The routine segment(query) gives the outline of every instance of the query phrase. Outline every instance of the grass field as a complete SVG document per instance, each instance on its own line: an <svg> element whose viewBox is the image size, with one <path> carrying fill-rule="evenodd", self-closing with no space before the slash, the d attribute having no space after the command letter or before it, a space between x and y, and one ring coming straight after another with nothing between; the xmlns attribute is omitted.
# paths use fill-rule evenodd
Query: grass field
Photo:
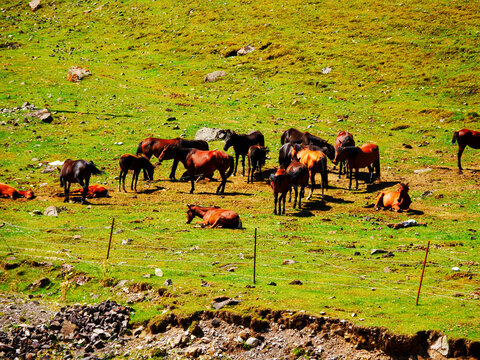
<svg viewBox="0 0 480 360"><path fill-rule="evenodd" d="M480 340L480 297L478 228L480 195L476 150L467 149L462 158L465 171L459 175L456 165L457 146L450 143L454 129L478 128L480 98L478 81L480 40L478 3L466 1L405 1L399 4L385 1L285 1L283 6L271 1L188 1L182 6L170 1L108 1L45 1L35 13L23 3L0 3L0 107L11 111L0 113L0 181L22 189L32 188L38 196L35 200L1 200L0 256L3 264L22 264L14 270L1 270L0 291L30 293L26 286L43 275L54 283L38 293L53 303L74 303L126 298L121 290L108 285L125 278L160 288L168 277L173 281L169 297L137 303L134 320L143 321L164 310L186 312L208 308L213 297L224 294L243 300L233 311L250 312L257 308L289 309L350 319L364 325L382 326L401 334L436 328L451 337ZM381 149L382 182L349 192L347 180L336 181L337 174L330 162L330 188L323 204L318 189L300 212L287 205L287 216L273 216L273 197L266 182L247 183L239 174L227 183L225 197L213 195L217 183L198 183L194 195L188 194L189 184L167 181L170 162L157 167L154 183L139 182L139 194L117 192L118 158L124 153L135 153L138 142L148 136L192 138L203 125L240 131L261 130L271 153L265 170L276 168L281 132L292 126L333 141L339 129L352 131L358 144L373 140ZM47 163L68 158L92 160L107 173L91 180L108 186L112 198L92 200L90 207L75 203L63 204L57 173L42 173ZM186 203L217 205L239 212L245 230L204 230L185 224ZM394 189L399 181L409 181L414 213L377 212L368 207L381 189ZM54 122L48 125L26 117L27 111L12 110L27 101L53 112ZM70 285L71 275L61 275L62 263L74 264L76 274L85 274L90 279L85 286ZM65 80L69 66L89 67L92 75L75 84ZM427 241L430 249L419 307L414 304ZM48 205L66 206L58 218L31 215L32 210L44 210ZM427 225L394 231L386 225L412 218ZM252 287L254 228L258 228L257 283ZM204 83L205 74L220 69L228 74L216 83ZM246 56L225 57L248 43L257 49ZM105 261L112 217L115 231L107 271ZM373 249L390 250L394 256L370 255ZM145 278L159 267L165 276ZM223 142L212 142L209 147L223 149ZM285 259L295 260L293 265L281 265ZM298 278L304 285L288 285Z"/></svg>

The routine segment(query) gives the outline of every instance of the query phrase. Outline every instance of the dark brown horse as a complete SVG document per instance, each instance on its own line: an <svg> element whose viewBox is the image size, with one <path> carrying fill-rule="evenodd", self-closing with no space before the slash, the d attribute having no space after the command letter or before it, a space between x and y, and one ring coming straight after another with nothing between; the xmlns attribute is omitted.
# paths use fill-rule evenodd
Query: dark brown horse
<svg viewBox="0 0 480 360"><path fill-rule="evenodd" d="M409 189L408 183L404 184L399 182L398 187L398 191L391 191L381 192L377 197L375 205L375 210L377 210L381 207L399 212L409 209L412 202L410 197L408 193Z"/></svg>
<svg viewBox="0 0 480 360"><path fill-rule="evenodd" d="M333 160L335 153L333 147L328 146L320 147L315 145L309 144L309 145L294 143L287 143L282 145L279 151L279 165L284 168L287 168L293 160L292 155L292 149L295 148L297 152L304 148L306 148L310 150L317 151L321 152Z"/></svg>
<svg viewBox="0 0 480 360"><path fill-rule="evenodd" d="M334 145L336 151L340 146L346 147L347 146L355 146L355 142L352 134L347 131L340 131L337 135ZM340 162L338 174L338 178L340 179L342 172L342 167L346 175L347 174L346 161L347 160L340 161Z"/></svg>
<svg viewBox="0 0 480 360"><path fill-rule="evenodd" d="M306 199L309 200L313 193L316 184L315 181L315 177L316 173L321 173L321 178L322 200L324 199L324 190L328 188L328 181L327 160L325 155L321 152L304 148L297 152L296 148L292 149L292 157L308 167L310 179L310 193Z"/></svg>
<svg viewBox="0 0 480 360"><path fill-rule="evenodd" d="M159 157L159 161L171 159L175 159L182 162L186 169L191 179L191 188L190 193L194 193L195 176L213 174L217 169L219 172L222 180L216 191L217 194L223 194L225 189L225 185L228 177L233 173L234 167L234 158L226 153L218 150L206 151L190 148L184 148L177 145L170 144L165 147Z"/></svg>
<svg viewBox="0 0 480 360"><path fill-rule="evenodd" d="M245 164L245 157L247 154L249 149L252 145L256 145L265 146L264 137L261 132L254 130L247 134L238 134L234 132L230 132L226 134L225 140L224 151L227 151L232 145L235 152L235 164L234 175L236 175L238 163L240 155L242 156L242 176L244 176Z"/></svg>
<svg viewBox="0 0 480 360"><path fill-rule="evenodd" d="M268 150L267 148L259 145L253 145L249 148L248 155L248 168L247 183L253 183L254 179L254 172L257 171L260 175L261 180L263 180L261 169L265 162L267 156Z"/></svg>
<svg viewBox="0 0 480 360"><path fill-rule="evenodd" d="M143 140L138 144L136 155L144 154L150 160L152 156L159 157L165 146L172 144L179 144L180 147L195 148L202 150L208 150L209 148L208 143L203 140L191 140L178 138L172 139L164 139L150 137ZM175 175L176 169L178 165L178 160L174 160L169 178L172 180L175 180ZM144 170L144 178L147 179L147 175Z"/></svg>
<svg viewBox="0 0 480 360"><path fill-rule="evenodd" d="M278 204L278 215L285 214L285 210L286 196L289 191L291 191L292 183L290 176L285 169L280 168L273 174L271 174L270 179L271 183L270 184L273 190L274 196L274 214L277 214L277 202ZM283 213L281 206L283 201Z"/></svg>
<svg viewBox="0 0 480 360"><path fill-rule="evenodd" d="M139 175L142 170L146 172L147 176L147 180L153 180L154 167L151 163L148 158L143 155L138 156L129 154L123 154L119 160L120 169L119 182L119 191L121 191L122 180L123 182L123 189L126 193L125 184L125 180L129 170L133 170L133 173L131 185L131 190L135 189L137 193L137 184Z"/></svg>
<svg viewBox="0 0 480 360"><path fill-rule="evenodd" d="M286 170L289 175L290 175L292 183L293 188L295 192L295 195L293 207L295 210L297 201L298 198L298 205L301 209L301 200L304 195L305 188L308 184L309 176L308 166L304 164L297 161L293 161ZM292 192L290 189L290 194L289 203L291 200ZM300 194L298 194L298 187L300 187Z"/></svg>
<svg viewBox="0 0 480 360"><path fill-rule="evenodd" d="M104 173L97 168L93 162L88 162L84 160L76 160L66 159L60 171L59 177L61 186L64 187L65 198L64 202L69 202L69 195L70 187L71 183L78 183L83 188L81 203L84 204L88 191L89 183L91 175L96 175Z"/></svg>
<svg viewBox="0 0 480 360"><path fill-rule="evenodd" d="M222 228L242 229L242 223L239 216L236 212L220 208L216 206L214 207L205 207L197 205L187 205L188 208L187 213L187 223L189 223L193 220L195 216L203 218L202 227Z"/></svg>
<svg viewBox="0 0 480 360"><path fill-rule="evenodd" d="M308 132L304 133L294 128L290 128L284 132L281 136L281 144L289 143L296 144L310 145L314 145L322 149L321 151L331 160L333 161L335 154L335 150L334 146L328 143L328 141L323 139Z"/></svg>
<svg viewBox="0 0 480 360"><path fill-rule="evenodd" d="M467 145L474 149L480 149L480 132L472 130L467 129L463 129L455 132L452 139L452 145L457 141L459 148L457 156L458 160L458 167L461 172L463 169L461 165L461 157L464 150Z"/></svg>
<svg viewBox="0 0 480 360"><path fill-rule="evenodd" d="M377 145L371 143L367 143L359 147L338 147L336 156L334 160L334 164L338 164L340 161L347 160L349 171L350 169L350 176L349 189L351 189L352 181L352 175L353 169L355 169L356 185L356 189L358 189L358 185L359 169L361 168L368 167L369 171L369 183L373 182L373 175L374 169L379 180L380 178L380 163L379 150Z"/></svg>

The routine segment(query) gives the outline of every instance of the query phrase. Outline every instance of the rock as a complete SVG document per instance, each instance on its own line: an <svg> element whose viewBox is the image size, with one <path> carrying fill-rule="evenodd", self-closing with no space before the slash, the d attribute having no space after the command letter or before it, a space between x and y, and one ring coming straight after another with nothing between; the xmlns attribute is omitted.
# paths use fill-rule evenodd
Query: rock
<svg viewBox="0 0 480 360"><path fill-rule="evenodd" d="M96 341L93 345L95 347L93 348L100 349L101 349L105 347L105 345L103 341L101 340Z"/></svg>
<svg viewBox="0 0 480 360"><path fill-rule="evenodd" d="M41 1L39 0L34 0L30 1L28 5L29 5L32 11L34 11L38 10L41 6Z"/></svg>
<svg viewBox="0 0 480 360"><path fill-rule="evenodd" d="M193 345L185 349L185 353L184 353L186 357L198 357L201 353L201 349L198 347L194 345Z"/></svg>
<svg viewBox="0 0 480 360"><path fill-rule="evenodd" d="M183 334L179 334L174 338L172 343L172 347L181 347L185 346L188 342L188 337Z"/></svg>
<svg viewBox="0 0 480 360"><path fill-rule="evenodd" d="M44 288L51 284L51 280L48 278L45 277L38 280L37 280L28 286L28 289L32 290L36 290L40 288Z"/></svg>
<svg viewBox="0 0 480 360"><path fill-rule="evenodd" d="M414 173L418 174L422 174L428 172L432 170L431 168L425 168L423 169L417 169L413 171Z"/></svg>
<svg viewBox="0 0 480 360"><path fill-rule="evenodd" d="M294 280L289 283L291 285L303 285L303 283L299 280Z"/></svg>
<svg viewBox="0 0 480 360"><path fill-rule="evenodd" d="M250 45L245 45L247 46L244 46L240 49L237 51L237 55L240 56L242 56L252 52L256 50L255 49L254 47Z"/></svg>
<svg viewBox="0 0 480 360"><path fill-rule="evenodd" d="M58 167L62 166L64 162L63 161L59 161L58 160L48 163L48 165Z"/></svg>
<svg viewBox="0 0 480 360"><path fill-rule="evenodd" d="M155 275L159 277L162 277L163 275L163 271L161 270L163 269L157 268L155 270Z"/></svg>
<svg viewBox="0 0 480 360"><path fill-rule="evenodd" d="M214 72L207 74L204 78L204 82L214 82L218 79L227 75L225 71L214 71Z"/></svg>
<svg viewBox="0 0 480 360"><path fill-rule="evenodd" d="M42 211L38 210L33 210L31 213L31 215L41 215L43 214Z"/></svg>
<svg viewBox="0 0 480 360"><path fill-rule="evenodd" d="M326 68L322 68L321 72L323 73L321 74L329 74L332 70L332 68L328 67L324 67Z"/></svg>
<svg viewBox="0 0 480 360"><path fill-rule="evenodd" d="M134 239L129 238L127 239L122 240L122 244L121 242L122 245L126 245L134 241L132 240Z"/></svg>
<svg viewBox="0 0 480 360"><path fill-rule="evenodd" d="M208 142L216 140L223 140L229 131L229 130L214 128L203 127L198 130L195 135L194 139L197 140L203 140Z"/></svg>
<svg viewBox="0 0 480 360"><path fill-rule="evenodd" d="M433 191L431 190L428 190L424 191L421 195L421 197L425 197L433 195Z"/></svg>
<svg viewBox="0 0 480 360"><path fill-rule="evenodd" d="M61 211L61 209L55 206L50 206L45 209L44 214L46 216L58 216L58 215Z"/></svg>
<svg viewBox="0 0 480 360"><path fill-rule="evenodd" d="M202 338L204 335L204 333L200 326L199 327L198 323L197 323L193 325L193 328L189 329L192 335L196 336L198 338Z"/></svg>
<svg viewBox="0 0 480 360"><path fill-rule="evenodd" d="M389 252L388 251L380 249L374 249L371 251L371 255L381 254L385 254Z"/></svg>
<svg viewBox="0 0 480 360"><path fill-rule="evenodd" d="M135 336L139 336L142 333L145 328L143 326L141 326L137 328L131 333Z"/></svg>
<svg viewBox="0 0 480 360"><path fill-rule="evenodd" d="M452 267L452 271L458 272L459 270L460 272L460 268L458 267Z"/></svg>
<svg viewBox="0 0 480 360"><path fill-rule="evenodd" d="M228 305L237 305L241 302L239 300L228 298L225 300L221 300L217 298L212 301L212 306L217 310L218 310Z"/></svg>
<svg viewBox="0 0 480 360"><path fill-rule="evenodd" d="M67 320L65 320L62 325L60 332L62 334L64 339L67 339L71 340L75 337L75 333L77 329L77 325Z"/></svg>
<svg viewBox="0 0 480 360"><path fill-rule="evenodd" d="M437 352L446 357L448 356L449 352L449 347L447 339L448 338L444 335L437 339L437 341L432 345L431 345L430 349L433 350L437 351Z"/></svg>
<svg viewBox="0 0 480 360"><path fill-rule="evenodd" d="M58 169L58 168L50 166L48 166L41 170L42 175L43 174L52 173L59 170Z"/></svg>
<svg viewBox="0 0 480 360"><path fill-rule="evenodd" d="M166 279L164 283L164 286L172 286L173 284L172 280L170 279Z"/></svg>
<svg viewBox="0 0 480 360"><path fill-rule="evenodd" d="M260 340L254 337L251 337L246 340L245 344L253 348L258 346L260 344Z"/></svg>
<svg viewBox="0 0 480 360"><path fill-rule="evenodd" d="M221 325L221 321L217 318L213 318L215 319L212 319L211 323L213 327L217 327Z"/></svg>
<svg viewBox="0 0 480 360"><path fill-rule="evenodd" d="M241 339L246 340L250 337L250 332L246 329L245 329L241 331L240 332L238 335Z"/></svg>
<svg viewBox="0 0 480 360"><path fill-rule="evenodd" d="M289 265L294 264L297 262L292 259L287 259L283 261L282 264L283 265Z"/></svg>
<svg viewBox="0 0 480 360"><path fill-rule="evenodd" d="M278 285L274 282L269 282L267 285L273 286L277 286Z"/></svg>
<svg viewBox="0 0 480 360"><path fill-rule="evenodd" d="M34 116L35 117L43 122L47 123L51 123L53 120L52 114L50 113L48 109L40 109L42 110L38 110L33 114Z"/></svg>
<svg viewBox="0 0 480 360"><path fill-rule="evenodd" d="M88 69L80 67L81 66L73 66L69 68L67 76L67 80L73 82L78 82L84 78L86 76L91 75L90 71Z"/></svg>

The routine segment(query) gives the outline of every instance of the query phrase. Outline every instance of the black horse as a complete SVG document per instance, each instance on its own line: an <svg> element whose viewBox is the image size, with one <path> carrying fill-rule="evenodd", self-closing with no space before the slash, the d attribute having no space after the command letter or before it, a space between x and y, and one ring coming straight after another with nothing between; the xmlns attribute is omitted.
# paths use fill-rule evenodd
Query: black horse
<svg viewBox="0 0 480 360"><path fill-rule="evenodd" d="M69 202L69 195L70 187L71 183L78 183L83 188L81 203L84 204L88 192L89 182L91 175L96 175L104 173L97 168L93 162L88 162L84 160L76 160L66 159L59 173L61 187L65 187L64 188L65 197L64 202Z"/></svg>
<svg viewBox="0 0 480 360"><path fill-rule="evenodd" d="M241 154L242 158L242 176L244 176L245 168L245 157L248 153L249 148L253 145L265 146L264 137L261 132L253 130L248 134L238 134L234 132L229 132L225 138L225 142L224 151L227 151L232 145L235 152L235 166L234 175L236 175L239 157Z"/></svg>

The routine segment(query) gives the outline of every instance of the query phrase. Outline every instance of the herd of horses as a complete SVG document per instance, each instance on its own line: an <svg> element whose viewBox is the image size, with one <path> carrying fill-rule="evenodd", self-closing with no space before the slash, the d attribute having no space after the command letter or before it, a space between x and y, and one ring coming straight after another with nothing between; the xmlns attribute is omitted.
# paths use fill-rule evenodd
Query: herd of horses
<svg viewBox="0 0 480 360"><path fill-rule="evenodd" d="M274 214L285 214L286 195L290 192L290 202L293 188L295 194L293 208L300 207L305 190L310 183L310 192L306 199L310 200L316 186L315 177L317 173L321 176L322 201L328 186L327 158L339 167L338 178L344 173L349 177L349 189L352 188L353 173L355 173L356 189L358 189L359 169L368 168L368 184L380 178L380 158L378 146L370 142L357 147L353 136L349 131L339 131L333 146L326 140L307 132L302 132L294 128L290 128L282 133L278 159L279 168L268 178L274 194ZM219 172L221 181L216 190L216 194L224 194L227 180L232 174L236 175L240 156L242 165L242 175L245 175L245 156L248 160L247 183L253 183L255 171L263 181L262 169L269 151L265 146L264 136L258 131L253 131L247 134L239 134L229 131L225 138L224 150L209 150L208 142L201 140L146 138L139 143L136 154L123 154L120 159L119 191L125 191L125 180L129 170L134 170L130 189L137 191L138 177L142 171L146 180L153 180L154 166L150 161L153 156L157 157L160 164L165 160L174 160L169 178L176 181L175 173L179 162L184 165L187 177L191 183L190 193L194 192L196 182L204 178L212 178L215 171ZM66 159L60 171L60 183L64 190L65 203L69 201L71 183L77 183L83 188L80 192L82 205L86 202L86 198L108 196L107 188L97 185L89 185L91 175L102 174L92 161ZM215 207L204 207L196 205L188 205L187 217L189 222L196 216L203 217L203 226L238 228L242 226L238 214L232 211ZM409 210L411 202L408 192L408 184L400 183L398 191L381 192L376 199L375 209L383 208L399 211ZM466 146L476 149L480 149L480 132L465 129L454 132L452 143L458 143L458 169L462 172L461 157ZM14 199L22 197L32 200L35 196L32 191L19 191L5 184L0 184L0 197ZM235 158L226 152L231 146L234 150Z"/></svg>

